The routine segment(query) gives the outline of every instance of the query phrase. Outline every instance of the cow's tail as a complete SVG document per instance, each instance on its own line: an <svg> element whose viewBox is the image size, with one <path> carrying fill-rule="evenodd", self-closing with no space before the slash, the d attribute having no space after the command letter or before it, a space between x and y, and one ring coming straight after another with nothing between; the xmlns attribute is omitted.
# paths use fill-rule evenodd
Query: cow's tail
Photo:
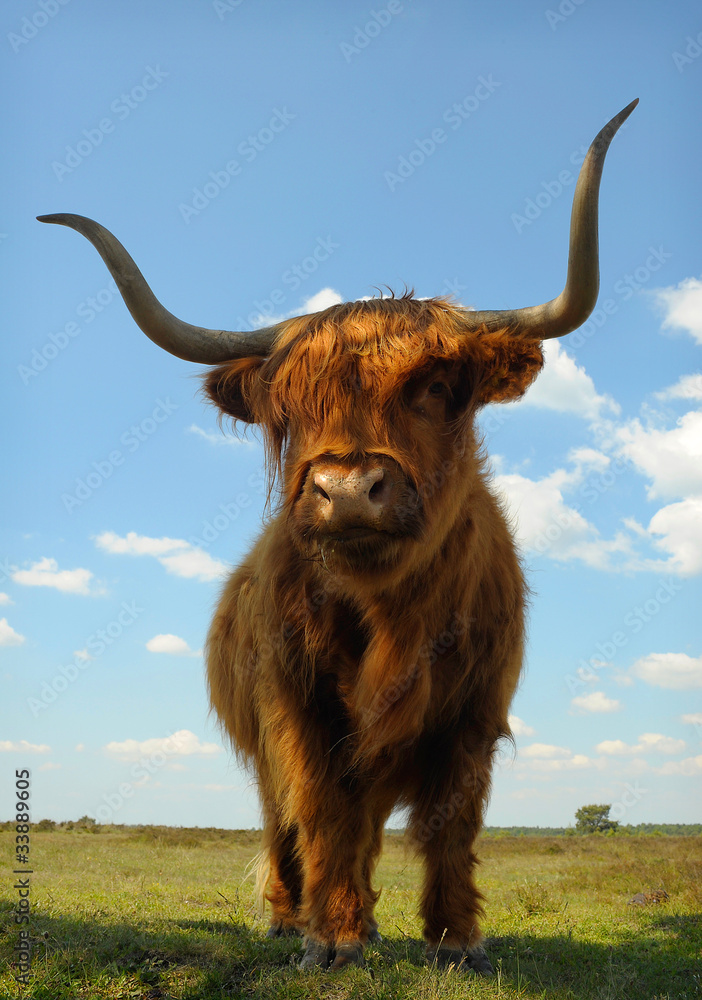
<svg viewBox="0 0 702 1000"><path fill-rule="evenodd" d="M264 914L266 901L265 893L270 879L270 850L265 846L252 860L247 867L246 875L254 877L254 895L258 914L261 918Z"/></svg>

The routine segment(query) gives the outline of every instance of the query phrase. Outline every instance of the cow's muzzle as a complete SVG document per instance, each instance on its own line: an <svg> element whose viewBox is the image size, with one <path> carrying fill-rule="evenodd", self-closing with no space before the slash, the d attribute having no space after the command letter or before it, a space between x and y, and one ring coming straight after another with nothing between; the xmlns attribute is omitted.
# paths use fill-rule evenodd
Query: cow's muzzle
<svg viewBox="0 0 702 1000"><path fill-rule="evenodd" d="M325 532L342 538L346 535L358 537L361 533L383 530L396 490L395 478L389 470L381 465L375 465L368 469L353 468L348 470L332 465L323 465L311 471L312 479L311 492L318 516L323 520Z"/></svg>

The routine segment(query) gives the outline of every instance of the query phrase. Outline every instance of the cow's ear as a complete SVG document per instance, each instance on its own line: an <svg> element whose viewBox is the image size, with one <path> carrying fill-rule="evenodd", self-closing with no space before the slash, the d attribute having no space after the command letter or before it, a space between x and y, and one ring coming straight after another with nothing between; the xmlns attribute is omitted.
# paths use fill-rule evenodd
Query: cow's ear
<svg viewBox="0 0 702 1000"><path fill-rule="evenodd" d="M497 402L505 402L515 400L522 396L543 367L544 360L540 342L519 339L514 337L501 336L493 339L489 345L487 355L483 363L478 390L478 401L480 405Z"/></svg>
<svg viewBox="0 0 702 1000"><path fill-rule="evenodd" d="M204 379L203 391L221 412L236 419L251 423L259 419L256 414L256 400L262 390L262 385L259 377L260 369L265 359L260 357L253 357L227 363L211 369Z"/></svg>

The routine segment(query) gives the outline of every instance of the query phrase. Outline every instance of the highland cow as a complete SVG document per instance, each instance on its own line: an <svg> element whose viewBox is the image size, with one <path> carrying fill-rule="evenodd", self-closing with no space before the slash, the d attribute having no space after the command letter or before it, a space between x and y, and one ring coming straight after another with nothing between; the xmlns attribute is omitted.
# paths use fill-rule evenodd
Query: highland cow
<svg viewBox="0 0 702 1000"><path fill-rule="evenodd" d="M499 501L490 489L475 418L484 404L519 399L542 368L541 341L566 334L582 324L594 307L598 290L597 203L602 165L612 137L637 101L608 123L589 148L575 191L566 286L558 298L539 306L511 311L475 312L440 298L419 301L410 295L347 303L250 333L205 330L183 323L162 308L122 245L102 226L76 215L41 217L82 232L102 254L137 324L158 344L183 359L213 365L205 378L205 392L224 415L262 427L270 472L280 487L280 502L253 549L225 586L207 641L207 670L211 703L237 754L256 773L262 802L267 870L265 893L273 911L268 935L304 933L302 967L362 964L365 943L378 936L372 880L386 822L394 807L403 806L425 869L421 908L429 957L489 973L493 970L481 944L481 896L474 883L475 845L489 791L492 760L500 740L511 738L507 712L520 675L524 642L525 584L512 537Z"/></svg>

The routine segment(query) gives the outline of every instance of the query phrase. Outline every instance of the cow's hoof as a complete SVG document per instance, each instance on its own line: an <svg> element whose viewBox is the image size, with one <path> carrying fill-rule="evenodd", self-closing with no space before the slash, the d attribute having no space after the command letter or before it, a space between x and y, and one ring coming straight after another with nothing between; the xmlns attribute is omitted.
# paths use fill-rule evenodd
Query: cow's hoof
<svg viewBox="0 0 702 1000"><path fill-rule="evenodd" d="M379 931L377 927L372 928L368 935L368 944L377 944L382 943L382 936Z"/></svg>
<svg viewBox="0 0 702 1000"><path fill-rule="evenodd" d="M350 966L363 966L364 962L363 957L363 946L358 942L348 942L337 945L334 959L331 965L331 970L338 970Z"/></svg>
<svg viewBox="0 0 702 1000"><path fill-rule="evenodd" d="M300 970L309 970L315 968L328 968L334 954L334 949L323 943L312 940L308 938L306 942L306 946L305 951L300 961L299 966Z"/></svg>
<svg viewBox="0 0 702 1000"><path fill-rule="evenodd" d="M485 976L494 975L494 969L482 947L463 950L457 948L443 947L429 947L427 951L427 959L430 964L435 964L442 969L452 966L461 971L473 971Z"/></svg>
<svg viewBox="0 0 702 1000"><path fill-rule="evenodd" d="M271 924L266 934L266 939L273 939L279 937L292 938L301 936L301 932L293 925L285 925L282 921Z"/></svg>

